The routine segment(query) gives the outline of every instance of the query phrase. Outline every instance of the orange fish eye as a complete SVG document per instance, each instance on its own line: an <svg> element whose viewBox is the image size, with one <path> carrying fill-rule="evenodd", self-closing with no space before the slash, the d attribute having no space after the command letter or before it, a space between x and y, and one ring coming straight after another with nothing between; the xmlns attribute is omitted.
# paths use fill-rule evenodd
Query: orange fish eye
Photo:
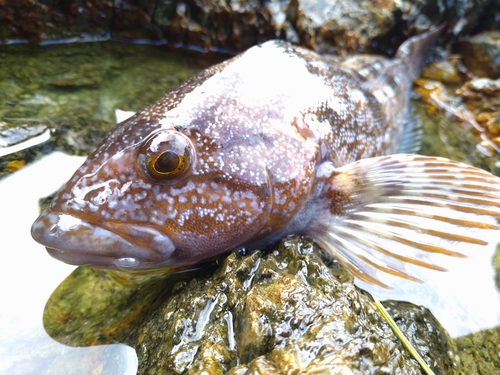
<svg viewBox="0 0 500 375"><path fill-rule="evenodd" d="M191 171L194 157L194 148L190 140L182 133L172 130L155 132L152 136L148 137L139 150L138 161L144 176L150 179L163 182L178 181L183 178Z"/></svg>

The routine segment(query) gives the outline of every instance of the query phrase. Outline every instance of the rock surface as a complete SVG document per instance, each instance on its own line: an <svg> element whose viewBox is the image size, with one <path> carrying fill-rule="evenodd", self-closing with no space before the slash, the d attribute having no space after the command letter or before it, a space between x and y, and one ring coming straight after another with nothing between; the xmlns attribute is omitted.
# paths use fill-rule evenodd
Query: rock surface
<svg viewBox="0 0 500 375"><path fill-rule="evenodd" d="M310 0L271 0L263 2L255 0L123 0L119 1L105 0L71 0L62 2L54 0L2 0L0 10L0 41L6 42L23 41L41 42L41 41L113 38L167 43L171 46L189 46L200 49L220 49L240 51L260 42L276 38L287 39L321 52L368 51L375 47L391 52L394 41L401 42L416 31L422 31L446 21L451 26L455 36L471 30L480 23L481 28L495 26L493 11L499 0L449 1L416 0L394 1L372 1L364 0L342 1Z"/></svg>
<svg viewBox="0 0 500 375"><path fill-rule="evenodd" d="M127 275L105 271L95 271L81 267L63 282L48 301L44 315L45 328L53 338L71 345L85 345L118 342L128 343L138 351L140 374L242 374L339 373L421 374L420 369L383 319L369 296L355 288L349 275L328 258L321 259L319 248L309 240L298 236L284 239L279 247L265 252L256 251L245 256L233 251L217 268L211 266L193 274L182 273L182 279L139 276L142 280L131 281ZM453 366L454 347L446 333L428 310L405 303L389 302L388 308L436 374L447 374Z"/></svg>
<svg viewBox="0 0 500 375"><path fill-rule="evenodd" d="M479 77L500 78L500 31L489 31L474 35L474 36L465 38L455 45L455 50L462 56L463 62L470 72Z"/></svg>

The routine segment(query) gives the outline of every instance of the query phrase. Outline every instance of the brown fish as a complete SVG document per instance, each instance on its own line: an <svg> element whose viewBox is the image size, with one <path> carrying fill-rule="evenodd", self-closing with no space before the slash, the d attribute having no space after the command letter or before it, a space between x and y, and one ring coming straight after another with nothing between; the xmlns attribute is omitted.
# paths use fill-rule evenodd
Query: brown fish
<svg viewBox="0 0 500 375"><path fill-rule="evenodd" d="M415 130L407 123L409 95L413 78L417 77L423 57L440 29L406 40L393 60L375 56L356 56L336 61L282 41L271 41L255 47L236 57L199 73L152 105L117 126L102 142L33 224L32 235L53 256L67 263L134 270L193 264L238 247L257 248L296 232L310 236L360 279L382 285L377 278L378 270L409 279L417 280L405 272L405 262L442 271L428 256L434 253L462 256L452 249L455 241L485 245L477 229L498 229L491 217L500 217L500 179L482 170L446 159L408 154L415 142Z"/></svg>

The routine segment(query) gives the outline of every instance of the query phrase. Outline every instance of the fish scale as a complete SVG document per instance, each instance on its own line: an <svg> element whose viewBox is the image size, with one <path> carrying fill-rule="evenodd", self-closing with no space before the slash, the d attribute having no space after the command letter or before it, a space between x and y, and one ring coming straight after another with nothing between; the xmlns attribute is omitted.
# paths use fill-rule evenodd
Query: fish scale
<svg viewBox="0 0 500 375"><path fill-rule="evenodd" d="M217 256L234 248L259 248L290 234L300 233L311 237L360 279L384 286L377 276L379 271L417 281L404 270L407 263L438 270L445 269L431 260L432 253L461 256L452 250L453 242L484 243L478 230L498 229L491 218L500 216L500 179L484 171L445 159L398 153L414 143L415 131L407 121L410 89L428 50L443 28L439 28L408 40L399 49L394 59L365 55L334 60L282 41L269 41L225 62L202 71L152 105L116 126L93 152L32 226L32 235L53 256L67 263L134 270L189 265Z"/></svg>

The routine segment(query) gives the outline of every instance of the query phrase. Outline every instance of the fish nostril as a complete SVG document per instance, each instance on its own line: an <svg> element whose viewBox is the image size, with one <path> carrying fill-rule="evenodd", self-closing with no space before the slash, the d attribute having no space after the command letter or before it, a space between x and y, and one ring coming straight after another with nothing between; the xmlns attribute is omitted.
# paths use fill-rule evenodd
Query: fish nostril
<svg viewBox="0 0 500 375"><path fill-rule="evenodd" d="M113 194L113 190L109 187L105 187L98 191L95 196L91 197L90 200L94 205L99 206L105 204L108 200L109 197Z"/></svg>
<svg viewBox="0 0 500 375"><path fill-rule="evenodd" d="M55 236L58 232L59 230L57 225L55 224L53 225L51 225L48 231L48 234L52 236Z"/></svg>

